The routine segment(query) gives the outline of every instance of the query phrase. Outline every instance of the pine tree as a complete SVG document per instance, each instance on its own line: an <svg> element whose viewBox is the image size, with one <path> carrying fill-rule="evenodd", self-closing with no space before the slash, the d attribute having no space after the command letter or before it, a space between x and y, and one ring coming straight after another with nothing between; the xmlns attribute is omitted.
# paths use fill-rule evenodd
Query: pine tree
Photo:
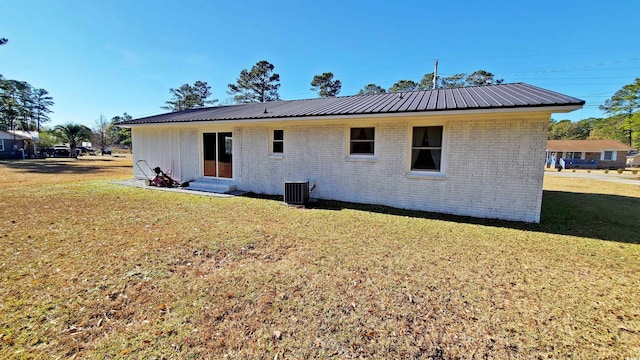
<svg viewBox="0 0 640 360"><path fill-rule="evenodd" d="M234 100L238 103L246 103L263 102L279 100L279 95L278 90L280 86L280 79L279 74L273 72L275 66L264 60L258 62L249 70L243 69L237 79L235 84L228 84L228 94L235 95Z"/></svg>

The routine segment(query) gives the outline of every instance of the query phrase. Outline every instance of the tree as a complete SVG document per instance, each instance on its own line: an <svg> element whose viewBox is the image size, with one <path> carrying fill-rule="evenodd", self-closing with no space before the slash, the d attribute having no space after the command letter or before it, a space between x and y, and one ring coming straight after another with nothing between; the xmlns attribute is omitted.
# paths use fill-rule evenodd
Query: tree
<svg viewBox="0 0 640 360"><path fill-rule="evenodd" d="M317 91L320 97L334 97L338 95L341 89L341 80L333 80L334 76L332 72L326 72L320 75L315 75L311 83L311 91Z"/></svg>
<svg viewBox="0 0 640 360"><path fill-rule="evenodd" d="M18 121L24 114L24 110L21 101L21 94L26 87L27 83L15 80L6 79L0 76L0 114L2 118L3 127L12 130L17 129Z"/></svg>
<svg viewBox="0 0 640 360"><path fill-rule="evenodd" d="M50 130L44 130L39 133L38 145L41 147L48 148L52 147L59 142L59 141L54 131Z"/></svg>
<svg viewBox="0 0 640 360"><path fill-rule="evenodd" d="M636 78L634 83L625 85L619 90L609 99L605 101L604 105L600 106L600 109L611 116L618 116L623 118L622 124L620 124L619 129L627 134L628 145L631 146L634 139L633 133L640 131L640 120L638 120L638 116L634 116L640 108L640 78Z"/></svg>
<svg viewBox="0 0 640 360"><path fill-rule="evenodd" d="M434 86L434 73L429 73L424 75L422 79L420 81L418 87L419 90L425 90L432 89Z"/></svg>
<svg viewBox="0 0 640 360"><path fill-rule="evenodd" d="M455 88L464 87L465 85L464 78L466 74L464 73L458 73L441 79L441 84L440 86L444 88Z"/></svg>
<svg viewBox="0 0 640 360"><path fill-rule="evenodd" d="M484 86L489 85L500 84L504 82L503 78L498 80L494 79L494 74L491 73L484 70L477 70L465 78L465 86Z"/></svg>
<svg viewBox="0 0 640 360"><path fill-rule="evenodd" d="M188 84L183 84L177 89L172 88L169 90L173 97L165 103L168 105L161 107L174 112L190 109L203 107L208 104L213 104L218 101L217 99L207 100L211 95L210 86L208 86L207 82L200 81L196 81L193 86Z"/></svg>
<svg viewBox="0 0 640 360"><path fill-rule="evenodd" d="M74 151L77 146L77 142L84 140L90 140L92 135L91 129L84 125L78 124L68 123L64 125L57 125L54 130L57 136L65 142L69 143L69 147Z"/></svg>
<svg viewBox="0 0 640 360"><path fill-rule="evenodd" d="M36 89L25 81L7 79L0 75L0 127L9 129L34 130L39 130L40 122L45 122L49 120L47 114L52 112L49 107L53 106L53 102L47 91L43 89Z"/></svg>
<svg viewBox="0 0 640 360"><path fill-rule="evenodd" d="M367 85L362 89L358 92L358 95L379 94L386 93L385 89L377 85L372 83Z"/></svg>
<svg viewBox="0 0 640 360"><path fill-rule="evenodd" d="M18 92L17 96L19 109L18 126L19 130L35 130L35 126L32 115L33 113L33 104L31 95L33 88L29 83L25 82L18 82L18 86L17 88Z"/></svg>
<svg viewBox="0 0 640 360"><path fill-rule="evenodd" d="M439 77L435 79L435 73L428 73L423 76L419 83L416 83L412 80L401 80L392 85L392 87L388 90L391 92L403 91L426 90L434 88L434 80L435 82L435 88L458 88L468 86L474 86L500 84L505 80L502 79L496 80L495 75L484 70L477 70L468 76L464 73L459 73L446 77Z"/></svg>
<svg viewBox="0 0 640 360"><path fill-rule="evenodd" d="M569 129L571 125L571 120L562 120L552 124L548 134L548 139L553 140L568 139Z"/></svg>
<svg viewBox="0 0 640 360"><path fill-rule="evenodd" d="M40 131L41 125L42 124L50 121L48 114L52 112L49 108L55 104L52 97L48 95L48 91L44 89L36 89L32 92L33 114L35 118L37 131Z"/></svg>
<svg viewBox="0 0 640 360"><path fill-rule="evenodd" d="M127 146L127 147L131 148L132 143L131 138L131 128L122 128L115 125L116 124L123 121L131 120L133 118L125 112L122 116L116 116L111 119L111 123L108 127L107 130L110 141L114 144Z"/></svg>
<svg viewBox="0 0 640 360"><path fill-rule="evenodd" d="M626 138L625 135L618 130L620 124L622 120L620 117L613 116L608 118L590 118L592 121L592 129L589 135L589 139L613 139L625 142Z"/></svg>
<svg viewBox="0 0 640 360"><path fill-rule="evenodd" d="M418 84L415 82L411 80L399 80L390 87L389 92L390 92L413 91L418 89Z"/></svg>
<svg viewBox="0 0 640 360"><path fill-rule="evenodd" d="M549 127L548 139L557 140L561 139L574 140L584 140L590 138L591 132L595 124L598 119L590 118L588 119L584 119L576 122L572 122L569 120L563 120L556 122L552 119L550 120Z"/></svg>
<svg viewBox="0 0 640 360"><path fill-rule="evenodd" d="M4 44L8 43L9 40L6 38L0 38L0 45L6 45Z"/></svg>
<svg viewBox="0 0 640 360"><path fill-rule="evenodd" d="M92 143L97 146L101 149L108 147L112 143L110 138L108 129L110 125L110 123L104 115L100 115L100 116L94 123L92 138Z"/></svg>
<svg viewBox="0 0 640 360"><path fill-rule="evenodd" d="M227 94L234 95L234 100L238 103L244 103L263 102L279 100L279 95L278 90L280 86L280 79L279 74L273 73L274 67L275 66L266 61L262 60L252 67L251 70L243 69L237 79L235 84L228 84L228 89Z"/></svg>

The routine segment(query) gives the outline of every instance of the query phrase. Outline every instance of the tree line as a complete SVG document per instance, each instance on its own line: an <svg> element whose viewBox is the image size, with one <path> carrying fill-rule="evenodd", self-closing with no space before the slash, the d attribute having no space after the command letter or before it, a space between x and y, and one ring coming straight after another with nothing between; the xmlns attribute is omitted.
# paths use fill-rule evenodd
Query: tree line
<svg viewBox="0 0 640 360"><path fill-rule="evenodd" d="M473 86L483 86L503 83L504 79L496 79L493 73L483 70L478 70L468 75L465 73L460 73L445 77L438 77L433 73L426 73L419 81L407 80L400 80L396 82L387 90L382 87L372 83L367 85L357 93L360 95L367 94L376 94L390 92L425 90L435 88L455 88Z"/></svg>
<svg viewBox="0 0 640 360"><path fill-rule="evenodd" d="M53 98L49 94L47 90L35 87L25 81L4 78L0 73L0 129L35 131L39 131L42 125L50 121L49 115L52 111L51 108L54 104Z"/></svg>
<svg viewBox="0 0 640 360"><path fill-rule="evenodd" d="M235 103L245 103L264 102L280 100L279 90L280 86L280 75L274 72L275 66L267 61L263 60L258 62L250 69L242 69L235 83L227 84L227 93L232 96ZM399 80L388 89L372 83L365 86L357 93L360 95L407 91L424 90L434 88L452 88L470 86L480 86L498 84L502 83L504 79L496 79L493 73L483 70L478 70L470 74L460 73L445 77L438 77L433 73L426 74L418 82L411 80ZM211 88L206 82L196 81L193 85L185 84L176 89L172 88L169 90L172 96L161 108L173 111L178 111L201 107L217 103L217 99L208 100L211 95ZM335 97L340 93L342 86L341 80L335 79L333 72L325 72L314 76L310 83L312 91L316 92L320 98Z"/></svg>
<svg viewBox="0 0 640 360"><path fill-rule="evenodd" d="M606 118L590 118L575 122L567 120L557 121L550 118L549 129L549 139L617 139L637 148L640 144L640 117L638 113L640 93L640 80L636 79L633 84L626 85L617 92L599 108L610 116ZM243 69L235 83L227 84L228 92L236 103L266 102L279 100L280 76L274 72L274 65L262 59L250 69ZM470 74L460 73L445 77L440 77L428 72L418 81L407 79L399 80L387 89L373 83L365 85L357 95L375 94L422 90L437 88L455 88L471 86L483 86L503 83L504 79L497 79L493 73L485 70L477 70ZM216 103L218 99L210 100L211 88L206 82L196 81L193 85L185 84L177 89L170 89L172 97L163 108L172 111L179 111L187 109L197 108ZM316 92L321 98L338 96L342 86L341 80L335 79L333 72L326 72L315 75L311 81L311 90Z"/></svg>
<svg viewBox="0 0 640 360"><path fill-rule="evenodd" d="M558 121L549 119L549 139L616 139L636 148L640 147L640 78L636 78L634 83L626 85L618 91L599 108L610 116L606 118L589 118L574 122L567 120ZM41 131L44 124L50 122L51 107L55 104L47 90L35 87L25 81L6 79L0 73L0 129ZM74 145L79 141L88 140L103 148L112 145L132 146L130 129L123 129L114 125L119 122L132 119L126 112L108 121L102 114L95 124L93 129L86 126L70 123L59 125L52 129L45 129L41 135L42 146L52 145L61 140ZM274 72L274 65L262 59L249 69L242 69L235 83L227 84L227 92L236 103L249 103L275 101L279 100L280 76ZM503 79L497 79L493 73L483 70L477 70L470 74L460 73L445 77L440 77L428 72L418 81L407 79L399 80L387 89L373 83L368 84L358 91L358 95L377 94L431 89L436 88L454 88L470 86L483 86L503 83ZM172 96L161 108L172 111L179 111L203 107L216 104L219 100L211 98L211 87L205 81L196 81L193 85L184 84L177 88L168 89ZM342 84L331 72L325 72L314 76L310 83L311 87L321 98L334 97L340 93ZM5 45L9 39L0 38L0 45Z"/></svg>
<svg viewBox="0 0 640 360"><path fill-rule="evenodd" d="M118 115L109 120L105 116L101 115L94 123L92 127L76 123L71 122L56 126L51 129L43 129L39 134L39 146L44 148L51 147L58 144L68 144L71 149L75 149L83 141L91 142L93 147L99 149L104 149L116 145L124 147L131 148L131 133L130 129L117 127L116 124L122 121L129 120L133 118L125 112L123 115Z"/></svg>
<svg viewBox="0 0 640 360"><path fill-rule="evenodd" d="M625 85L601 106L599 108L609 116L605 118L591 118L585 119L575 122L568 120L563 120L557 121L550 118L548 138L552 140L564 139L571 140L602 139L607 139L616 140L638 149L640 145L640 104L640 78L636 78L632 84Z"/></svg>

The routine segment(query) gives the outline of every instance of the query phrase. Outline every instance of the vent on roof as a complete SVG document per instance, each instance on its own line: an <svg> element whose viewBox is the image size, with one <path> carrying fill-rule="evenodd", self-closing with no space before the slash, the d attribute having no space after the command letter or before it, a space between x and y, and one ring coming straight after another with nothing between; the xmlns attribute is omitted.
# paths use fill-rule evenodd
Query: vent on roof
<svg viewBox="0 0 640 360"><path fill-rule="evenodd" d="M309 181L285 181L284 196L284 200L286 204L293 205L306 205L309 201Z"/></svg>

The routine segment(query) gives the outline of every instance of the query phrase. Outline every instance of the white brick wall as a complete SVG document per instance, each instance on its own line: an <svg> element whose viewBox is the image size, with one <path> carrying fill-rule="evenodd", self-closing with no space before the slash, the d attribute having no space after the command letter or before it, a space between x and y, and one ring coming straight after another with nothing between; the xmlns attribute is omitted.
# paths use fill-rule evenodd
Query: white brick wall
<svg viewBox="0 0 640 360"><path fill-rule="evenodd" d="M180 131L181 153L181 178L178 180L182 182L194 180L200 177L200 155L199 134L201 136L196 129L190 128L188 129L184 129Z"/></svg>
<svg viewBox="0 0 640 360"><path fill-rule="evenodd" d="M268 157L269 133L274 127L253 127L243 129L242 135L234 134L234 144L241 143L241 151L234 151L234 162L241 170L242 176L237 177L238 188L259 193L282 194L284 180L315 180L317 187L311 197L386 205L402 208L483 217L534 222L539 222L542 193L543 169L548 115L535 118L485 119L453 120L439 123L445 126L444 152L445 174L444 178L407 176L411 127L409 122L376 123L376 161L355 161L346 159L347 124L303 126L281 126L285 131L284 158ZM412 120L411 125L422 125ZM426 124L434 124L432 119Z"/></svg>
<svg viewBox="0 0 640 360"><path fill-rule="evenodd" d="M548 113L503 115L492 117L483 116L412 119L407 118L358 120L352 123L308 124L294 123L236 126L233 130L233 144L234 180L240 190L269 194L282 194L285 180L314 180L317 186L311 197L394 206L400 208L482 217L533 222L539 222L542 194ZM444 125L443 154L444 176L414 176L408 174L411 126ZM201 133L217 131L215 126L204 127L180 130L179 147L173 145L163 149L153 145L144 145L146 155L158 151L162 153L161 159L171 158L174 164L178 161L184 181L199 177L201 173ZM358 161L347 158L347 132L349 126L375 126L376 160ZM140 158L141 149L135 142L160 141L174 137L167 135L177 130L139 130L134 128L134 159ZM270 132L274 129L284 129L284 157L269 156ZM181 153L181 159L166 153L170 151ZM223 131L231 131L227 126Z"/></svg>

